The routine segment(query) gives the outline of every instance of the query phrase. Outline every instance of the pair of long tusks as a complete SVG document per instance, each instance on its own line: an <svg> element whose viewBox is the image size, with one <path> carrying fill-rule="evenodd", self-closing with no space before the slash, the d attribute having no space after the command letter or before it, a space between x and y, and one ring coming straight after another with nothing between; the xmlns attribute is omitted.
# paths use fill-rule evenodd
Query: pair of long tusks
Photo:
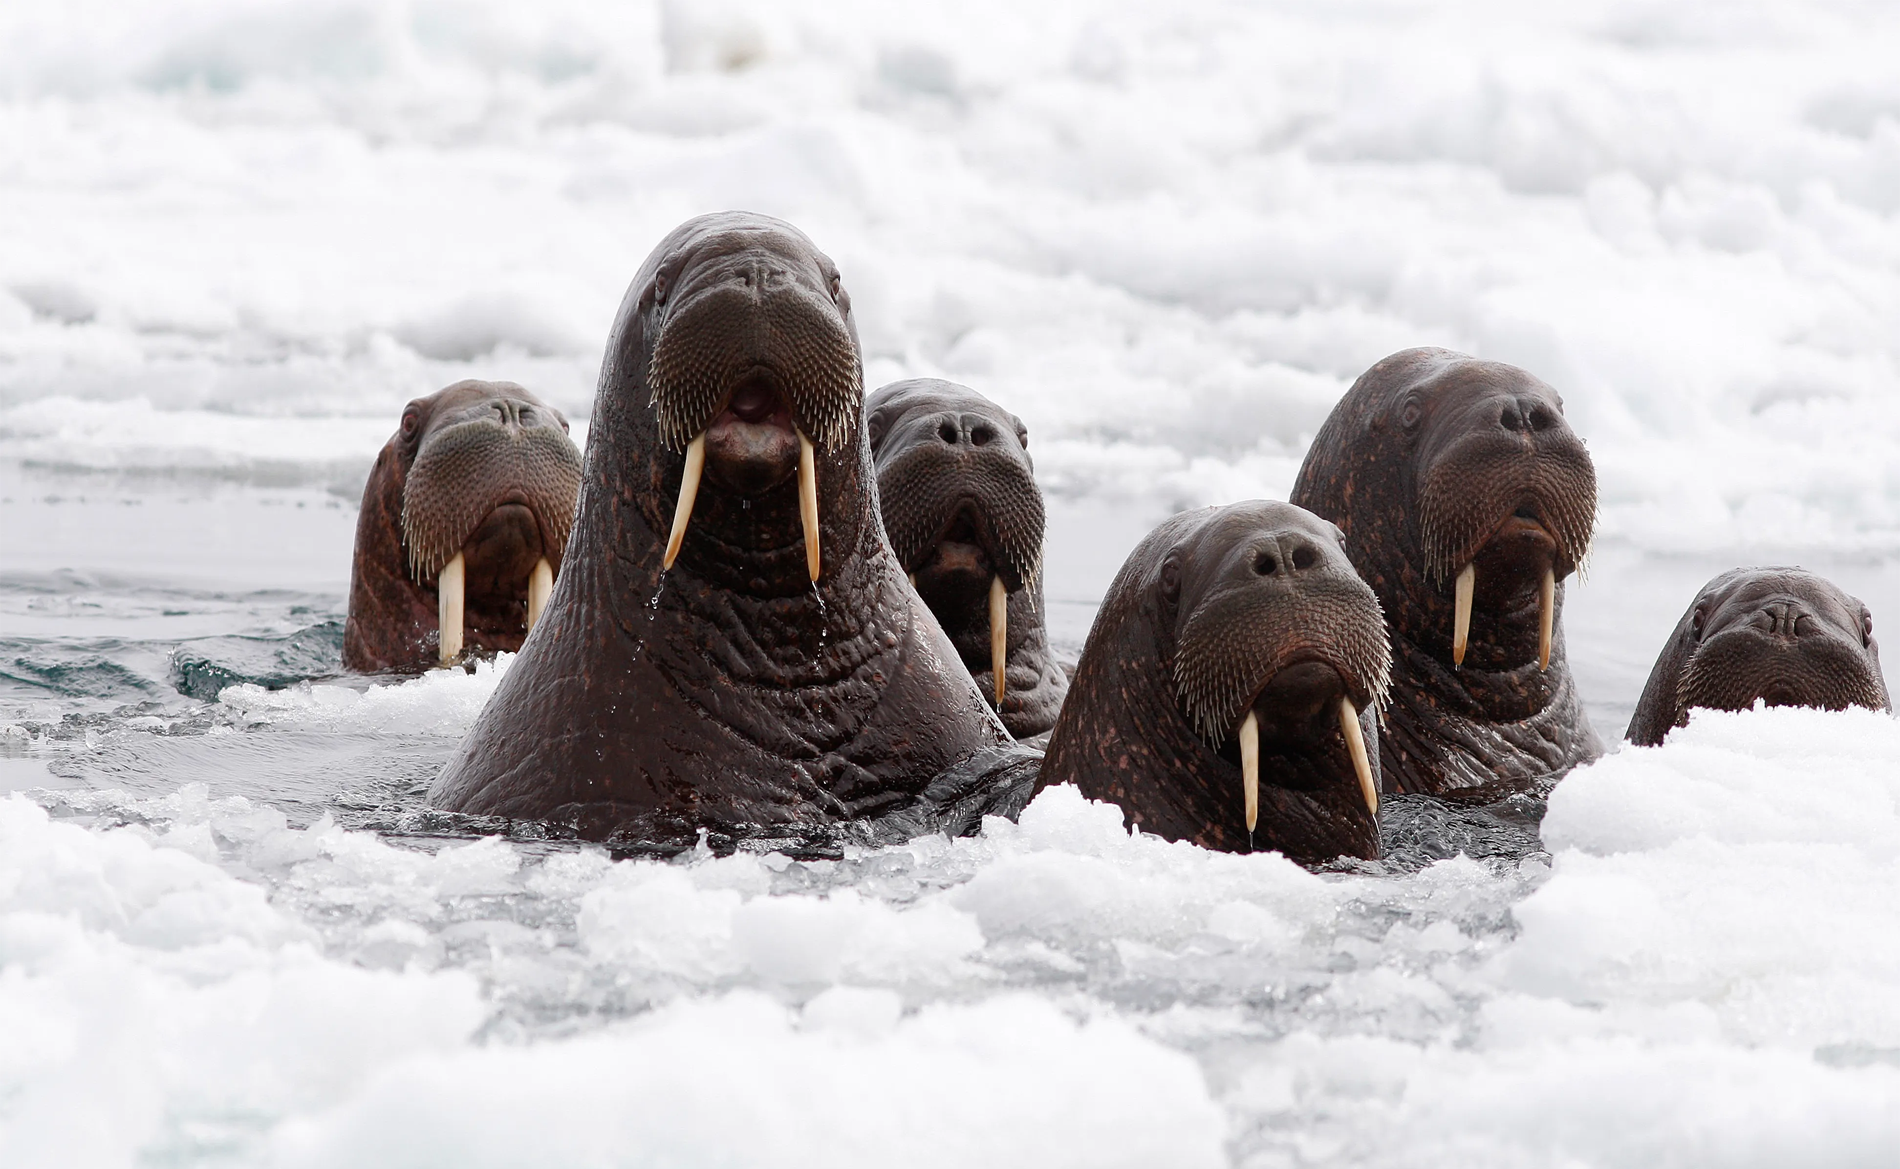
<svg viewBox="0 0 1900 1169"><path fill-rule="evenodd" d="M1455 583L1452 655L1455 668L1461 666L1467 649L1475 583L1475 565L1468 563L1457 576ZM1539 643L1539 669L1548 669L1551 651L1555 606L1554 590L1555 584L1554 567L1546 567L1540 588Z"/></svg>
<svg viewBox="0 0 1900 1169"><path fill-rule="evenodd" d="M1357 711L1349 697L1341 696L1339 708L1340 725L1363 797L1370 812L1376 816L1378 808L1378 796ZM1249 711L1239 730L1238 741L1242 774L1245 824L1250 835L1255 829L1258 816L1259 770L1259 729L1257 713Z"/></svg>
<svg viewBox="0 0 1900 1169"><path fill-rule="evenodd" d="M1000 577L993 577L989 595L990 636L993 676L993 686L996 705L1000 709L1004 699L1006 687L1005 677L1007 640L1007 593Z"/></svg>
<svg viewBox="0 0 1900 1169"><path fill-rule="evenodd" d="M466 581L466 564L464 554L458 552L439 572L437 581L438 601L439 663L445 666L452 664L463 649ZM545 608L553 587L553 569L548 559L544 557L538 560L530 575L529 586L527 629L532 630Z"/></svg>
<svg viewBox="0 0 1900 1169"><path fill-rule="evenodd" d="M673 521L663 559L663 571L671 568L678 554L690 521L705 463L705 437L703 432L691 440L686 450L681 485ZM814 448L810 440L800 431L799 436L799 500L809 577L814 582L819 578L821 563Z"/></svg>

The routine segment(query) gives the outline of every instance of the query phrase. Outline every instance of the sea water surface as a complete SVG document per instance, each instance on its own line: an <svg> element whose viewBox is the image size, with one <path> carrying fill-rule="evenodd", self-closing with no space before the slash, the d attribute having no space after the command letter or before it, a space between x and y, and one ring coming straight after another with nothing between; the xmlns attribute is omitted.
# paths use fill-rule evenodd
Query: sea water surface
<svg viewBox="0 0 1900 1169"><path fill-rule="evenodd" d="M1663 639L1702 582L1735 563L1804 563L1900 622L1900 12L1857 3L1167 3L689 3L515 6L457 0L82 0L0 9L0 903L0 1165L551 1165L1888 1165L1900 1143L1900 731L1888 715L1783 711L1701 716L1660 749L1620 749L1539 800L1469 816L1391 800L1392 860L1324 873L1126 835L1116 811L1052 789L1014 824L829 860L745 855L626 860L547 831L432 812L425 790L509 662L400 682L336 676L357 497L405 401L465 376L518 379L567 411L582 442L603 342L624 286L658 237L689 214L738 206L792 219L841 264L865 344L867 385L924 374L965 381L1024 417L1050 509L1047 579L1055 642L1074 653L1122 556L1175 509L1286 493L1312 434L1357 373L1394 349L1432 343L1523 365L1558 388L1600 471L1599 537L1564 611L1570 658L1597 729L1616 741Z"/></svg>

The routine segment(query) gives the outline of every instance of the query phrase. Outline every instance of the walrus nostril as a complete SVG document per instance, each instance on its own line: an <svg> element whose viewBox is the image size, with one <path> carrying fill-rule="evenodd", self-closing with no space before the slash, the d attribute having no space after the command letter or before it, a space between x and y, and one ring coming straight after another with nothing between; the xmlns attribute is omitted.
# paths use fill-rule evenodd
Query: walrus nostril
<svg viewBox="0 0 1900 1169"><path fill-rule="evenodd" d="M1522 415L1516 401L1506 401L1500 406L1499 425L1503 430L1515 432L1525 429Z"/></svg>
<svg viewBox="0 0 1900 1169"><path fill-rule="evenodd" d="M1293 568L1297 571L1304 571L1312 568L1320 561L1317 551L1309 545L1302 544L1293 551L1291 558Z"/></svg>
<svg viewBox="0 0 1900 1169"><path fill-rule="evenodd" d="M996 436L995 430L986 424L979 424L968 430L971 443L976 446L983 446L992 441Z"/></svg>
<svg viewBox="0 0 1900 1169"><path fill-rule="evenodd" d="M1255 573L1262 576L1271 576L1278 570L1279 564L1273 553L1264 551L1257 554L1253 565Z"/></svg>
<svg viewBox="0 0 1900 1169"><path fill-rule="evenodd" d="M939 422L938 431L939 436L946 444L954 446L959 444L961 437L960 431L956 423L948 417Z"/></svg>

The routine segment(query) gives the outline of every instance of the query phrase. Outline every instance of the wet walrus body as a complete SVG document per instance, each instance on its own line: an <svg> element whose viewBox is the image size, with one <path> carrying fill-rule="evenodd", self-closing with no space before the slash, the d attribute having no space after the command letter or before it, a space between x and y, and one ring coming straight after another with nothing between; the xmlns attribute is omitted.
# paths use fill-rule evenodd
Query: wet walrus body
<svg viewBox="0 0 1900 1169"><path fill-rule="evenodd" d="M1825 579L1798 568L1736 568L1718 576L1705 585L1678 624L1656 662L1626 734L1630 743L1658 746L1672 728L1687 724L1690 709L1745 710L1759 700L1770 706L1804 706L1838 710L1853 706L1890 711L1891 704L1880 666L1869 608Z"/></svg>
<svg viewBox="0 0 1900 1169"><path fill-rule="evenodd" d="M1576 569L1592 537L1596 502L1595 472L1584 445L1563 419L1561 401L1550 387L1518 368L1435 349L1413 349L1387 357L1361 376L1322 426L1297 477L1291 500L1340 525L1354 565L1380 598L1389 624L1392 646L1392 697L1380 738L1386 781L1395 791L1436 795L1462 788L1511 788L1557 774L1602 753L1566 664L1561 623L1563 580Z"/></svg>
<svg viewBox="0 0 1900 1169"><path fill-rule="evenodd" d="M1115 802L1144 831L1221 850L1275 849L1304 864L1379 855L1377 709L1386 689L1389 653L1378 601L1352 568L1336 527L1288 503L1254 501L1178 515L1158 526L1131 554L1102 602L1048 750L1039 784L1074 782L1086 796Z"/></svg>
<svg viewBox="0 0 1900 1169"><path fill-rule="evenodd" d="M1027 798L1036 759L1011 743L889 550L876 509L872 464L862 430L861 360L849 302L834 265L791 225L760 216L729 212L695 219L674 230L647 259L624 299L604 359L573 537L547 613L430 795L448 810L565 821L588 837L663 849L691 846L701 828L720 838L863 839L975 830L983 813L1015 814Z"/></svg>
<svg viewBox="0 0 1900 1169"><path fill-rule="evenodd" d="M357 528L342 666L358 672L418 672L468 654L518 650L547 598L567 540L580 480L580 458L561 414L515 383L463 381L408 404L396 433L384 446L366 484Z"/></svg>
<svg viewBox="0 0 1900 1169"><path fill-rule="evenodd" d="M1019 419L967 387L935 379L917 379L885 385L867 398L865 408L883 521L895 555L1011 734L1021 740L1044 734L1053 727L1069 678L1050 654L1044 624L1041 566L1045 513L1027 449L1027 431Z"/></svg>

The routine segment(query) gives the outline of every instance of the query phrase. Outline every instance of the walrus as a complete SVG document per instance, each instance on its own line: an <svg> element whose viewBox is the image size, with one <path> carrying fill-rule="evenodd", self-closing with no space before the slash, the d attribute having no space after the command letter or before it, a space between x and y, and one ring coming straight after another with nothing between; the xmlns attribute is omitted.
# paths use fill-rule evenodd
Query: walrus
<svg viewBox="0 0 1900 1169"><path fill-rule="evenodd" d="M1524 786L1601 755L1602 746L1582 707L1566 659L1561 622L1564 582L1582 562L1592 538L1596 506L1596 471L1583 443L1565 421L1561 399L1551 387L1519 368L1438 349L1405 350L1375 363L1345 394L1314 438L1289 499L1340 526L1353 564L1378 596L1389 624L1392 648L1392 697L1380 741L1386 780L1399 792L1435 795L1462 788Z"/></svg>
<svg viewBox="0 0 1900 1169"><path fill-rule="evenodd" d="M622 301L604 356L573 534L546 613L432 790L431 801L445 810L566 822L585 837L660 849L691 847L701 830L723 842L773 837L838 840L806 829L869 825L848 840L976 830L986 812L1013 816L1028 798L1036 759L1011 741L892 554L877 509L872 465L863 427L862 360L849 298L836 265L793 225L755 214L732 212L696 217L670 232L646 260Z"/></svg>
<svg viewBox="0 0 1900 1169"><path fill-rule="evenodd" d="M934 378L889 383L866 398L865 410L883 523L895 555L1011 734L1021 741L1043 735L1053 727L1069 678L1049 652L1040 571L1046 513L1029 454L1027 429L1019 419L968 387Z"/></svg>
<svg viewBox="0 0 1900 1169"><path fill-rule="evenodd" d="M1285 502L1252 501L1180 514L1158 525L1131 553L1111 586L1088 636L1067 701L1051 735L1038 786L1072 782L1088 797L1117 803L1129 824L1163 837L1226 851L1276 850L1303 864L1379 856L1378 708L1387 690L1390 659L1383 618L1374 593L1352 568L1338 527Z"/></svg>
<svg viewBox="0 0 1900 1169"><path fill-rule="evenodd" d="M561 413L515 383L465 380L410 402L370 472L359 513L342 655L344 669L359 672L417 672L470 655L518 650L547 602L565 549L580 481L581 461Z"/></svg>
<svg viewBox="0 0 1900 1169"><path fill-rule="evenodd" d="M1838 710L1852 706L1891 711L1868 607L1826 579L1797 567L1734 568L1708 581L1685 612L1656 661L1625 735L1633 745L1659 746L1672 728L1687 725L1690 709L1745 710L1760 700L1770 706L1802 706Z"/></svg>

